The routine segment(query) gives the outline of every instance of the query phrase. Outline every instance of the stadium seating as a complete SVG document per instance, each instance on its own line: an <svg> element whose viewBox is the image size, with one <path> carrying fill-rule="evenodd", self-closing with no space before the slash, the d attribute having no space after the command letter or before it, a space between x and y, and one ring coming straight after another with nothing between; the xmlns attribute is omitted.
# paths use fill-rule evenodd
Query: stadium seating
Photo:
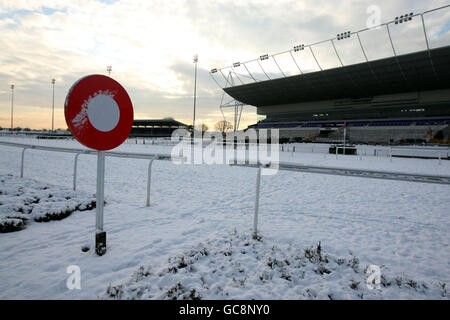
<svg viewBox="0 0 450 320"><path fill-rule="evenodd" d="M347 127L362 127L367 126L371 127L384 126L410 126L414 124L417 126L446 125L450 125L450 119L426 119L422 120L376 120L372 121L368 120L364 121L347 121ZM302 122L292 123L260 122L255 125L254 128L290 128L301 127L308 128L331 127L341 127L344 125L344 121L336 121L334 122Z"/></svg>

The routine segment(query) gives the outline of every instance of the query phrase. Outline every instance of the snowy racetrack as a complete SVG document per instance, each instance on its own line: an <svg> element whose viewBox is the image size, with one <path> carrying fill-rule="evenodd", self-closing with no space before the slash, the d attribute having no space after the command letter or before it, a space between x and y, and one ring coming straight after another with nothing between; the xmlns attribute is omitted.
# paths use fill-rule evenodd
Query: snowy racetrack
<svg viewBox="0 0 450 320"><path fill-rule="evenodd" d="M0 234L0 299L93 299L104 296L109 285L127 283L140 266L166 266L169 258L178 256L201 243L227 241L236 228L239 238L251 234L253 216L256 169L221 165L175 165L168 161L156 161L153 166L152 181L152 204L150 208L145 207L147 160L107 158L105 182L105 228L108 239L108 253L102 257L96 256L92 250L82 253L82 246L93 247L95 216L93 211L76 212L63 220L30 224L25 230ZM383 287L372 298L449 298L448 293L442 288L444 283L449 285L450 257L448 230L450 226L448 211L450 186L440 185L279 171L275 176L262 176L259 228L265 248L278 247L285 256L289 246L298 254L320 242L324 252L332 257L347 259L350 255L358 258L362 269L369 264L381 266L388 278L410 279L419 284L424 283L430 288L422 293L415 289L389 290ZM359 161L350 156L336 160L331 155L325 160L322 155L299 154L294 157L283 155L287 160L306 163L431 174L450 175L450 164L445 160L439 167L436 160L402 159L368 158ZM73 155L41 151L27 150L24 177L57 186L72 187ZM284 283L272 282L278 288L273 299L325 298L331 293L334 298L358 298L358 292L346 291L352 276L341 274L342 286L314 274L316 282L298 283L300 290L282 290ZM95 156L80 155L78 167L78 190L91 194L95 192ZM13 174L17 176L20 171L20 149L0 146L0 175ZM66 270L69 265L78 265L81 270L81 290L69 290L66 285L67 275ZM170 153L170 147L143 145L123 145L118 151ZM253 290L244 288L232 297L270 299L270 291L252 295ZM79 148L76 142L49 141L32 142ZM359 286L369 293L363 280L368 276L362 271L358 276ZM221 298L216 295L203 292L203 298ZM321 294L302 295L307 288ZM316 286L328 288L322 292Z"/></svg>

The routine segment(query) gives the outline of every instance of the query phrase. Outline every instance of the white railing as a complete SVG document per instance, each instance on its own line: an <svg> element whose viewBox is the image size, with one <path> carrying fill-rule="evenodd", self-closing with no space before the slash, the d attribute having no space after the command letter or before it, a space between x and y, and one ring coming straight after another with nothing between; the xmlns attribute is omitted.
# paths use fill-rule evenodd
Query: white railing
<svg viewBox="0 0 450 320"><path fill-rule="evenodd" d="M365 178L389 180L403 181L421 183L428 183L435 184L450 185L450 176L445 176L429 175L382 171L366 170L347 168L327 167L285 163L279 163L278 169L281 170L310 173L332 175L358 177ZM258 237L257 230L259 207L261 176L261 168L265 167L260 164L255 165L237 164L232 165L241 166L254 167L258 169L257 172L255 196L254 221L253 232L254 237Z"/></svg>
<svg viewBox="0 0 450 320"><path fill-rule="evenodd" d="M22 179L24 175L25 155L25 151L30 149L33 150L38 150L58 152L71 153L75 154L74 160L73 177L73 190L76 190L78 158L80 154L97 155L97 151L88 149L66 148L35 145L16 143L0 141L0 145L11 147L22 148L21 159L20 176ZM111 157L142 159L149 160L147 184L147 195L146 206L150 206L151 171L153 162L155 160L168 160L175 159L184 161L184 157L171 157L171 155L153 153L145 154L139 153L119 152L107 151L104 156Z"/></svg>

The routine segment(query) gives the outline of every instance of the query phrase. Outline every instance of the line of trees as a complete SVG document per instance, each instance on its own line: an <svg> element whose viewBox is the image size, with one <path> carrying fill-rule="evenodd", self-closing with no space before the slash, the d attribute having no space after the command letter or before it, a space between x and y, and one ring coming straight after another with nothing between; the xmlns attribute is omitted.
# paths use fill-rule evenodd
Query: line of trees
<svg viewBox="0 0 450 320"><path fill-rule="evenodd" d="M220 132L224 133L229 130L233 129L233 125L228 121L224 120L220 121L218 121L215 125L215 130L219 131Z"/></svg>
<svg viewBox="0 0 450 320"><path fill-rule="evenodd" d="M223 120L222 121L218 121L214 126L214 128L215 130L224 134L227 131L233 129L233 126L229 121ZM209 128L206 124L202 123L201 125L201 129L202 133L203 134L210 129Z"/></svg>

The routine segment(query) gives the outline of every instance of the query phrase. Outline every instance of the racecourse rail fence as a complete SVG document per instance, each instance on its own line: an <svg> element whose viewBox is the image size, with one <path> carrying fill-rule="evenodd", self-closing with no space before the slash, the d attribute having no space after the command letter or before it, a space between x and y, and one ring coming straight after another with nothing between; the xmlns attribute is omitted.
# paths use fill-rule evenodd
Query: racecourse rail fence
<svg viewBox="0 0 450 320"><path fill-rule="evenodd" d="M450 185L450 176L429 175L382 171L320 166L305 165L289 163L277 163L277 169L281 170L319 174L346 176L363 178L380 179L401 181ZM24 144L12 142L0 141L0 145L22 149L21 155L20 178L24 177L25 155L26 150L40 150L44 151L74 153L73 184L73 190L76 190L77 172L77 166L79 154L96 155L97 151L86 149L54 147L41 145ZM152 165L155 160L174 160L184 162L185 156L173 157L171 155L158 153L137 153L108 151L104 153L106 157L116 157L123 158L144 159L149 160L147 176L147 190L146 207L150 206L151 184L151 177ZM262 169L270 167L271 164L264 165L260 163L252 164L239 163L236 158L235 161L228 164L234 166L243 166L257 169L254 214L254 224L253 228L254 236L257 237L257 230L259 206L261 175Z"/></svg>

